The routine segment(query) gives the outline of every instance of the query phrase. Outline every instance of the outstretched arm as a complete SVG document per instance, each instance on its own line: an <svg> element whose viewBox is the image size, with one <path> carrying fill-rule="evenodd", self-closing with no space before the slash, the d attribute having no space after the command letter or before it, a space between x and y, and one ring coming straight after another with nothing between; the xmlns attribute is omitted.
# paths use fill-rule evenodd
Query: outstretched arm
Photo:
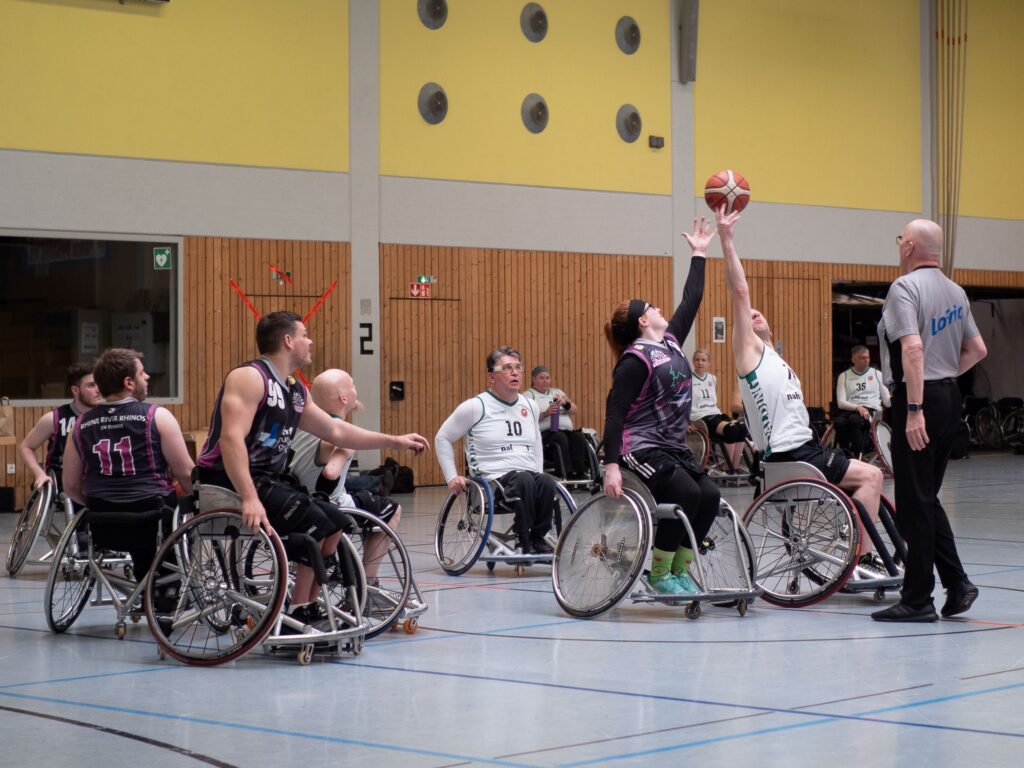
<svg viewBox="0 0 1024 768"><path fill-rule="evenodd" d="M689 334L703 298L705 283L705 259L708 246L715 235L711 222L702 217L694 220L694 232L682 234L692 249L691 261L682 299L669 322L668 332L681 344Z"/></svg>
<svg viewBox="0 0 1024 768"><path fill-rule="evenodd" d="M738 375L745 375L754 369L760 360L763 350L763 342L754 333L751 312L750 292L742 266L735 248L732 228L735 222L739 220L740 214L736 212L726 215L724 203L715 213L718 232L721 240L725 265L726 282L732 303L733 331L733 351Z"/></svg>

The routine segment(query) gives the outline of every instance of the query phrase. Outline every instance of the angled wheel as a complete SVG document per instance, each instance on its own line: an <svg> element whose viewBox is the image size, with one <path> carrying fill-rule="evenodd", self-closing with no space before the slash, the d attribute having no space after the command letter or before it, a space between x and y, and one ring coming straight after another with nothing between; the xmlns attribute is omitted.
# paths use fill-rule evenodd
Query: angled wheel
<svg viewBox="0 0 1024 768"><path fill-rule="evenodd" d="M834 424L829 424L820 441L820 445L829 448L836 448L836 436Z"/></svg>
<svg viewBox="0 0 1024 768"><path fill-rule="evenodd" d="M875 453L881 466L882 470L890 476L892 476L892 454L891 450L892 432L891 427L886 423L882 421L875 422L871 431L871 435Z"/></svg>
<svg viewBox="0 0 1024 768"><path fill-rule="evenodd" d="M756 581L753 546L745 529L726 502L722 501L717 515L699 549L705 584L701 584L704 591L730 590L742 590ZM735 600L720 605L735 606Z"/></svg>
<svg viewBox="0 0 1024 768"><path fill-rule="evenodd" d="M215 665L238 658L260 643L271 629L282 608L287 590L287 560L283 546L276 533L261 530L254 532L244 526L236 510L214 510L191 518L166 539L158 551L144 593L144 606L151 631L165 654L188 664Z"/></svg>
<svg viewBox="0 0 1024 768"><path fill-rule="evenodd" d="M765 601L784 607L800 607L810 605L828 597L844 585L855 567L860 533L859 521L852 502L841 490L822 481L806 479L783 482L770 489L756 500L745 515L744 522L753 545L756 561L756 584L764 590Z"/></svg>
<svg viewBox="0 0 1024 768"><path fill-rule="evenodd" d="M616 500L600 494L583 504L564 527L553 556L552 579L556 600L565 612L578 618L592 618L611 608L630 592L642 570L650 547L652 532L649 512L638 494L629 489L624 489L623 496Z"/></svg>
<svg viewBox="0 0 1024 768"><path fill-rule="evenodd" d="M400 537L384 521L370 513L358 509L344 508L344 512L353 518L357 526L354 532L348 536L357 557L362 562L365 575L365 598L363 606L363 618L370 622L371 628L365 637L369 638L388 630L398 620L409 598L412 582L412 571L408 554Z"/></svg>
<svg viewBox="0 0 1024 768"><path fill-rule="evenodd" d="M14 577L24 566L42 529L48 526L55 490L54 484L50 482L32 491L15 525L7 556L6 566L9 574Z"/></svg>
<svg viewBox="0 0 1024 768"><path fill-rule="evenodd" d="M697 465L702 469L706 468L710 459L711 451L710 442L705 430L701 430L699 427L686 433L686 444L694 455Z"/></svg>
<svg viewBox="0 0 1024 768"><path fill-rule="evenodd" d="M47 623L53 632L62 633L72 626L88 602L96 581L93 574L88 551L79 543L85 536L84 509L74 519L61 536L48 574L44 598ZM79 537L80 530L84 536Z"/></svg>
<svg viewBox="0 0 1024 768"><path fill-rule="evenodd" d="M439 514L435 535L435 553L439 564L448 575L455 576L463 574L476 562L484 548L492 526L494 501L486 484L476 480L471 480L462 494L450 494L445 501Z"/></svg>
<svg viewBox="0 0 1024 768"><path fill-rule="evenodd" d="M1024 445L1024 408L1013 411L1004 418L1001 425L1001 433L1007 445L1014 448Z"/></svg>
<svg viewBox="0 0 1024 768"><path fill-rule="evenodd" d="M1003 447L1003 437L999 421L994 406L989 406L979 411L976 416L976 425L979 438L985 447L995 450L999 449Z"/></svg>

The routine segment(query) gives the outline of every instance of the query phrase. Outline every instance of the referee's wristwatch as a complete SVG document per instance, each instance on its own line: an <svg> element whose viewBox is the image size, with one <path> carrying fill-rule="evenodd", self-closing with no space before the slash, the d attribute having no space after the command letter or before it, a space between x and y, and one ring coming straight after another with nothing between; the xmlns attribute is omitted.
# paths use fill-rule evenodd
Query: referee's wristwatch
<svg viewBox="0 0 1024 768"><path fill-rule="evenodd" d="M915 403L909 402L911 403L907 403L907 413L918 413L922 411L922 405L919 403Z"/></svg>

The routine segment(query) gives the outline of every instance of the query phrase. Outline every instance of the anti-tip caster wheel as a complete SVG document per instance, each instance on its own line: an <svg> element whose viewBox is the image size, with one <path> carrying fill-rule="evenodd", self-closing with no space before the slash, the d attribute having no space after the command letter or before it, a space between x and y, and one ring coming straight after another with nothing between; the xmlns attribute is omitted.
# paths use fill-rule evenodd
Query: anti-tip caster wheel
<svg viewBox="0 0 1024 768"><path fill-rule="evenodd" d="M748 607L748 600L739 600L736 607L738 614L742 617L746 615Z"/></svg>
<svg viewBox="0 0 1024 768"><path fill-rule="evenodd" d="M162 661L167 659L168 655L163 645L157 644L157 652L158 658Z"/></svg>
<svg viewBox="0 0 1024 768"><path fill-rule="evenodd" d="M881 588L877 588L874 592L872 597L874 602L880 602L884 600L886 593L885 589Z"/></svg>
<svg viewBox="0 0 1024 768"><path fill-rule="evenodd" d="M515 566L515 576L520 577L525 576L526 568L525 564L521 563L517 563Z"/></svg>
<svg viewBox="0 0 1024 768"><path fill-rule="evenodd" d="M493 572L495 568L495 562L493 561L487 561L486 564L487 568L489 572Z"/></svg>
<svg viewBox="0 0 1024 768"><path fill-rule="evenodd" d="M118 622L115 627L115 634L118 640L123 640L126 635L126 627L124 622Z"/></svg>
<svg viewBox="0 0 1024 768"><path fill-rule="evenodd" d="M314 651L314 644L307 644L302 646L301 646L297 656L297 660L300 665L305 666L309 665L313 659Z"/></svg>
<svg viewBox="0 0 1024 768"><path fill-rule="evenodd" d="M699 602L693 601L686 607L685 612L686 617L691 620L697 620L701 615L703 611Z"/></svg>
<svg viewBox="0 0 1024 768"><path fill-rule="evenodd" d="M409 618L402 622L401 628L404 633L410 635L415 634L418 630L418 621L414 618Z"/></svg>

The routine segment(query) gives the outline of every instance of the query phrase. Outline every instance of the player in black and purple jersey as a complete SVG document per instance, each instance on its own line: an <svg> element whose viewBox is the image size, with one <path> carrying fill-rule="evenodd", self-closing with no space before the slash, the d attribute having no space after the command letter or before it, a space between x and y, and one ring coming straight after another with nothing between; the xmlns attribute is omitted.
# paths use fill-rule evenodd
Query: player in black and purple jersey
<svg viewBox="0 0 1024 768"><path fill-rule="evenodd" d="M92 363L78 362L68 367L67 384L72 397L72 402L60 406L41 417L19 445L18 450L22 460L33 476L33 488L38 489L49 482L49 472L53 471L57 480L57 491L61 490L61 480L63 457L67 437L71 432L78 417L103 402L92 372ZM46 442L46 452L42 465L37 461L37 451Z"/></svg>
<svg viewBox="0 0 1024 768"><path fill-rule="evenodd" d="M75 501L86 504L92 511L138 513L154 509L173 509L177 502L171 479L177 480L186 493L191 492L191 462L178 421L166 408L146 403L149 376L145 372L139 352L129 349L111 348L104 351L94 367L94 377L105 402L82 415L76 423L64 455L64 483L67 494ZM131 532L133 543L129 549L137 577L141 579L148 571L157 547L155 525Z"/></svg>
<svg viewBox="0 0 1024 768"><path fill-rule="evenodd" d="M341 448L361 450L382 448L409 449L417 453L427 449L427 440L416 434L393 436L367 430L330 416L307 397L306 388L290 374L298 369L310 365L312 344L299 314L283 311L266 314L258 323L256 333L260 358L243 364L230 371L217 398L211 420L209 437L198 460L200 481L229 488L241 495L243 523L252 528L271 527L280 534L303 531L319 541L323 554L330 555L336 551L345 522L344 515L332 505L311 497L287 472L291 442L299 428ZM292 615L306 622L318 619L316 601L319 591L311 568L299 562L292 597Z"/></svg>
<svg viewBox="0 0 1024 768"><path fill-rule="evenodd" d="M692 371L681 345L690 331L703 296L706 248L715 234L709 222L694 220L694 233L684 234L693 252L682 299L671 319L666 319L659 308L637 298L619 305L604 328L609 344L618 356L606 407L604 491L612 499L622 495L621 463L634 472L648 486L656 502L678 504L688 517L698 542L704 539L719 508L720 492L696 461L685 442L692 406ZM698 591L688 572L695 553L680 519L660 520L655 537L649 584L658 592L670 594L691 594Z"/></svg>

